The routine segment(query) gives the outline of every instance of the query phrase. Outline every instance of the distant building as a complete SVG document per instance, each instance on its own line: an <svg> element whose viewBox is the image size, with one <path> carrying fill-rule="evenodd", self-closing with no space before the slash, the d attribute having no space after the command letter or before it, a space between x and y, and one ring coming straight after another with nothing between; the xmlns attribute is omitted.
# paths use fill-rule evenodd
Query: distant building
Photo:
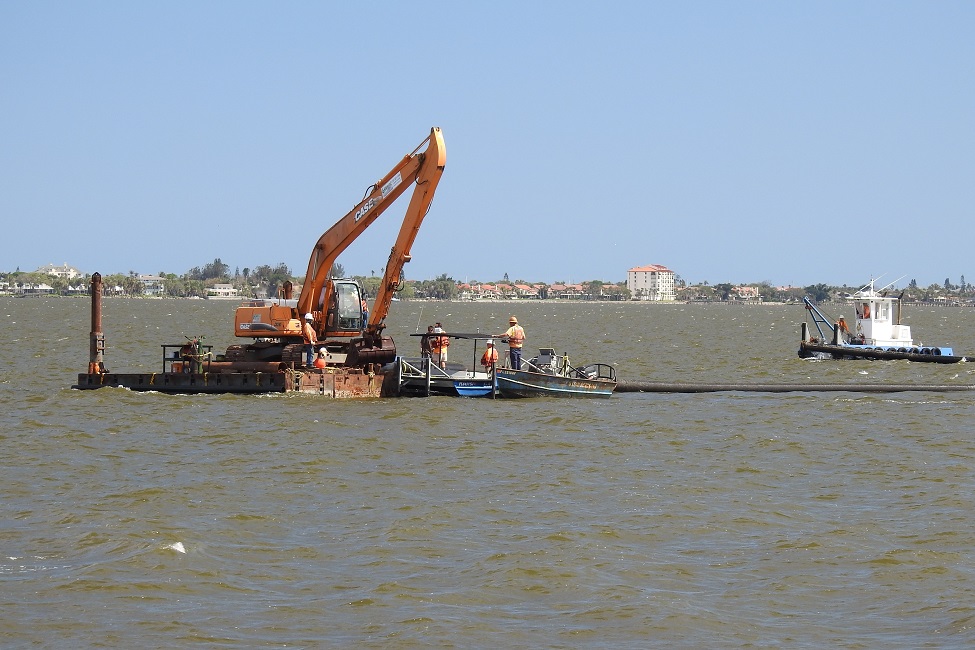
<svg viewBox="0 0 975 650"><path fill-rule="evenodd" d="M539 299L539 293L536 287L524 284L515 284L514 287L517 297L523 299Z"/></svg>
<svg viewBox="0 0 975 650"><path fill-rule="evenodd" d="M631 298L635 300L672 301L676 299L675 286L675 273L664 266L658 265L650 265L628 269L627 274L627 288L630 292Z"/></svg>
<svg viewBox="0 0 975 650"><path fill-rule="evenodd" d="M46 295L54 293L54 288L46 283L26 283L24 284L18 284L17 289L17 293L25 295Z"/></svg>
<svg viewBox="0 0 975 650"><path fill-rule="evenodd" d="M235 300L239 299L239 295L237 289L232 286L234 285L223 283L216 283L207 292L207 299L226 300Z"/></svg>
<svg viewBox="0 0 975 650"><path fill-rule="evenodd" d="M736 286L733 290L736 300L748 302L761 302L762 298L758 288L753 286Z"/></svg>
<svg viewBox="0 0 975 650"><path fill-rule="evenodd" d="M81 276L81 272L77 269L66 264L59 266L51 264L37 268L37 273L44 273L51 276L61 277L67 280L72 280Z"/></svg>
<svg viewBox="0 0 975 650"><path fill-rule="evenodd" d="M153 275L139 275L139 280L143 285L143 294L149 296L161 296L165 295L165 279L159 276Z"/></svg>

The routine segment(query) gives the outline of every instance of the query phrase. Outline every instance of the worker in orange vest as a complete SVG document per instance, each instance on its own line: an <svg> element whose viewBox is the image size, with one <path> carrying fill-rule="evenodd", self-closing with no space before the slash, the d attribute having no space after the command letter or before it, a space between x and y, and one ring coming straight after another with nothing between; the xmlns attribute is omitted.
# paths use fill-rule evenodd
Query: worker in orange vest
<svg viewBox="0 0 975 650"><path fill-rule="evenodd" d="M498 361L498 353L492 340L487 340L487 347L481 358L481 365L485 367L485 372L490 372L496 365Z"/></svg>
<svg viewBox="0 0 975 650"><path fill-rule="evenodd" d="M313 365L315 350L315 345L317 342L317 337L313 325L314 316L310 313L306 313L304 317L305 322L302 328L302 331L306 354L306 367L311 368Z"/></svg>
<svg viewBox="0 0 975 650"><path fill-rule="evenodd" d="M431 346L434 362L443 369L445 369L447 358L447 349L450 344L449 337L443 336L434 336L431 340ZM434 328L434 334L443 334L444 330L439 326Z"/></svg>
<svg viewBox="0 0 975 650"><path fill-rule="evenodd" d="M499 338L503 338L508 341L511 367L516 370L521 370L521 360L522 348L526 337L524 329L519 325L516 317L512 315L509 319L510 328L503 333L496 336Z"/></svg>

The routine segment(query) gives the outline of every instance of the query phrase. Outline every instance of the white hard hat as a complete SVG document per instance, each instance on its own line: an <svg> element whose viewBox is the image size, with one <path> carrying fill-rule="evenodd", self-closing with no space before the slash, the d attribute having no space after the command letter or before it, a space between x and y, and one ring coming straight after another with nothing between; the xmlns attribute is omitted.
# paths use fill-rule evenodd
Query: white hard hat
<svg viewBox="0 0 975 650"><path fill-rule="evenodd" d="M314 320L314 318L312 313L306 313L304 317L305 320Z"/></svg>
<svg viewBox="0 0 975 650"><path fill-rule="evenodd" d="M490 346L493 346L494 344L493 340L488 339L486 343Z"/></svg>
<svg viewBox="0 0 975 650"><path fill-rule="evenodd" d="M435 332L433 333L443 333L443 329L439 327L435 327L433 331Z"/></svg>

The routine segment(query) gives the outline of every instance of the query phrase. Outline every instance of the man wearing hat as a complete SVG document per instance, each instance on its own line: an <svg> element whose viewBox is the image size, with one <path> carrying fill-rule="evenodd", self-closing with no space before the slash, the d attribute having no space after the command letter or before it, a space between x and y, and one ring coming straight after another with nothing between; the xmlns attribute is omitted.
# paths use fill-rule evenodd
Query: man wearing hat
<svg viewBox="0 0 975 650"><path fill-rule="evenodd" d="M496 336L507 340L509 347L510 362L512 369L521 370L521 356L523 344L526 337L524 329L519 325L516 317L512 315L509 319L509 323L510 327L502 334Z"/></svg>
<svg viewBox="0 0 975 650"><path fill-rule="evenodd" d="M317 337L313 325L314 316L310 313L306 313L304 317L304 323L302 330L306 354L306 367L313 367L314 356L315 352L315 345L317 342Z"/></svg>
<svg viewBox="0 0 975 650"><path fill-rule="evenodd" d="M445 332L438 322L433 331L435 335L431 341L432 354L435 363L442 369L446 369L447 357L447 349L450 344L450 339L446 336L442 336Z"/></svg>
<svg viewBox="0 0 975 650"><path fill-rule="evenodd" d="M486 349L481 358L481 365L485 367L485 372L490 372L492 368L496 366L498 361L498 354L496 349L495 349L493 340L488 340L486 343Z"/></svg>

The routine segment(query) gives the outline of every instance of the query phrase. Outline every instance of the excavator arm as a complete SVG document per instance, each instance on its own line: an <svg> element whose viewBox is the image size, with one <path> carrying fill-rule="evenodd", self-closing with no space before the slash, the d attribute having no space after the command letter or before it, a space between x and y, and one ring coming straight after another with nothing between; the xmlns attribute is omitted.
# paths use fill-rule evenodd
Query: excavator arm
<svg viewBox="0 0 975 650"><path fill-rule="evenodd" d="M381 334L393 293L401 278L403 265L410 259L410 250L422 221L428 210L445 166L445 150L441 129L433 127L428 137L410 154L404 157L392 170L368 189L363 200L325 232L313 246L300 296L292 302L290 282L284 288L284 297L290 306L281 301L254 301L237 309L235 317L235 336L272 340L271 344L261 353L273 358L281 346L272 344L274 340L289 342L301 341L303 315L310 312L314 315L316 330L320 337L348 338L360 335L361 319L354 319L357 324L353 329L340 321L332 303L339 303L334 280L330 281L329 274L339 255L398 198L413 185L414 191L398 236L390 254L383 280L359 347L382 346ZM247 352L247 346L233 346ZM351 282L342 282L343 287Z"/></svg>
<svg viewBox="0 0 975 650"><path fill-rule="evenodd" d="M444 170L446 154L441 129L433 127L429 136L410 154L406 156L387 174L370 188L365 198L323 234L316 243L311 254L304 283L297 304L298 318L301 314L317 311L319 298L327 311L331 296L328 275L340 254L400 196L411 186L415 188L396 242L393 246L382 283L374 304L367 329L372 334L379 334L394 292L400 279L403 265L410 259L410 249L432 201L437 185Z"/></svg>
<svg viewBox="0 0 975 650"><path fill-rule="evenodd" d="M380 336L385 326L383 322L388 313L394 292L399 289L404 265L411 260L410 251L423 220L429 210L438 183L445 167L445 152L443 140L439 130L435 128L431 133L429 145L425 153L426 158L415 176L416 185L397 238L392 248L378 292L368 322L365 335L367 339Z"/></svg>

